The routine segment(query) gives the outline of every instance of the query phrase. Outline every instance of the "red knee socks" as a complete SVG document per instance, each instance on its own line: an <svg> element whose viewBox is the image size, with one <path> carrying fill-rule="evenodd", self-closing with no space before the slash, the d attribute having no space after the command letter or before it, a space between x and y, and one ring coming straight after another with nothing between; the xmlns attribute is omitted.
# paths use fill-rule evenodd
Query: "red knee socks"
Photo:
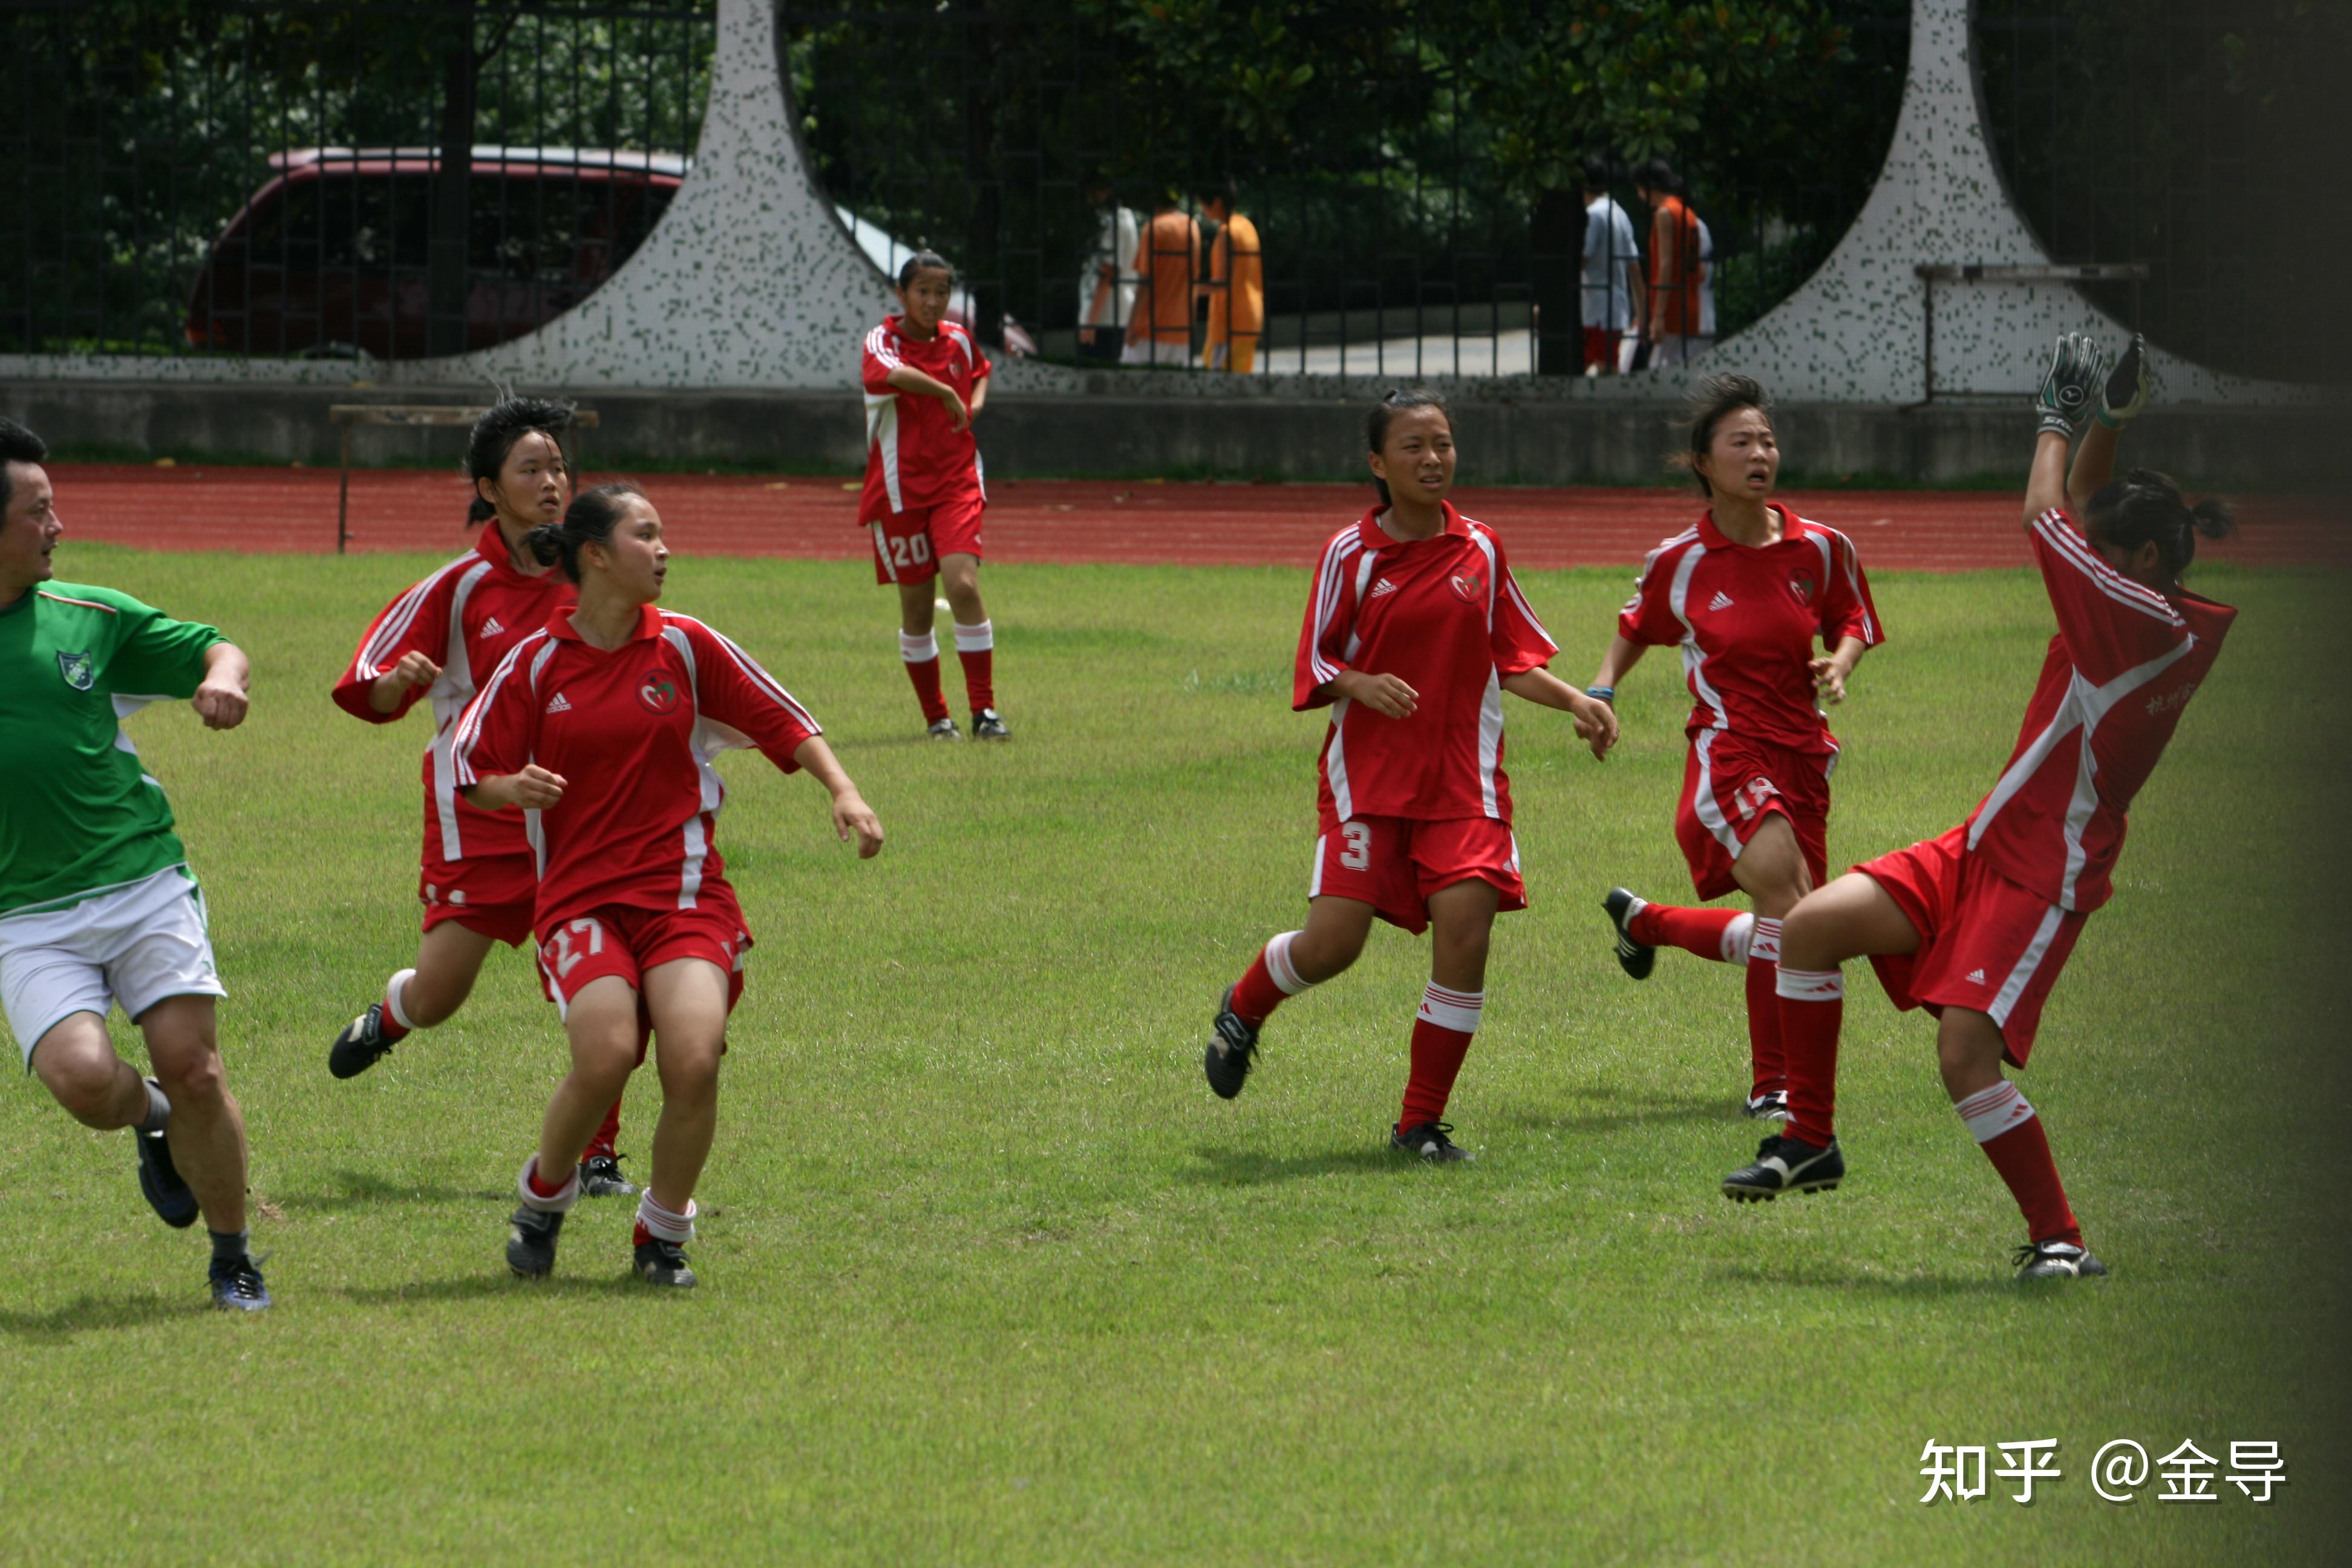
<svg viewBox="0 0 2352 1568"><path fill-rule="evenodd" d="M927 722L934 722L949 715L942 690L937 639L934 634L927 632L919 637L902 632L898 635L902 658Z"/></svg>
<svg viewBox="0 0 2352 1568"><path fill-rule="evenodd" d="M1630 917L1626 925L1633 941L1648 946L1674 946L1712 962L1745 963L1748 953L1747 943L1752 917L1746 912L1727 909L1672 907L1643 903Z"/></svg>
<svg viewBox="0 0 2352 1568"><path fill-rule="evenodd" d="M1450 1093L1479 1022L1485 993L1452 991L1432 982L1425 990L1412 1035L1410 1075L1396 1131L1401 1132L1442 1121Z"/></svg>
<svg viewBox="0 0 2352 1568"><path fill-rule="evenodd" d="M1832 1141L1837 1058L1843 1012L1843 975L1838 970L1812 972L1774 967L1781 1045L1784 1050L1790 1117L1786 1135L1813 1146L1825 1146Z"/></svg>
<svg viewBox="0 0 2352 1568"><path fill-rule="evenodd" d="M1759 916L1753 921L1745 973L1745 986L1751 1050L1752 1096L1786 1089L1787 1075L1777 982L1781 921Z"/></svg>
<svg viewBox="0 0 2352 1568"><path fill-rule="evenodd" d="M953 638L964 676L970 710L976 714L994 707L992 681L992 622L984 619L975 626L954 625Z"/></svg>
<svg viewBox="0 0 2352 1568"><path fill-rule="evenodd" d="M2005 1080L1955 1103L1955 1108L2011 1191L2027 1222L2032 1242L2060 1241L2082 1246L2082 1232L2065 1196L2044 1130L2035 1111L2013 1084Z"/></svg>
<svg viewBox="0 0 2352 1568"><path fill-rule="evenodd" d="M1309 983L1299 977L1288 959L1292 943L1301 932L1288 931L1271 939L1234 987L1230 1004L1233 1011L1253 1028L1259 1027L1285 998L1308 988Z"/></svg>

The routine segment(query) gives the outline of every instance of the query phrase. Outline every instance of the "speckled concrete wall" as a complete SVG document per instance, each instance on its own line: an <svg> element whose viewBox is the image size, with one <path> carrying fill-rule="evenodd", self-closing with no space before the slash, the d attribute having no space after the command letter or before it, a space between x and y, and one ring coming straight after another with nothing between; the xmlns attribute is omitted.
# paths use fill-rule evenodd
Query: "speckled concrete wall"
<svg viewBox="0 0 2352 1568"><path fill-rule="evenodd" d="M533 333L480 353L373 367L379 384L480 388L492 382L542 388L814 389L853 385L857 336L891 305L887 287L840 227L810 175L791 124L771 0L719 0L711 100L692 174L651 237L612 280L571 312ZM1909 78L1885 166L1859 218L1821 269L1780 307L1690 366L1628 377L1464 380L1455 390L1475 400L1559 399L1641 403L1678 396L1691 377L1717 367L1754 373L1787 403L1905 405L1924 395L1927 290L1913 270L1918 263L2039 264L2048 260L2008 201L1981 128L1967 0L1914 0ZM2063 285L1951 284L1935 291L1937 385L1989 393L2031 388L2054 333L2085 328L2119 341L2125 331ZM1154 375L1013 363L1002 366L1000 391L1062 395L1358 397L1397 378ZM350 364L287 360L0 355L0 380L107 379L327 384L352 380ZM2310 400L2312 390L2227 376L2158 353L2157 365L2167 402L2254 405Z"/></svg>

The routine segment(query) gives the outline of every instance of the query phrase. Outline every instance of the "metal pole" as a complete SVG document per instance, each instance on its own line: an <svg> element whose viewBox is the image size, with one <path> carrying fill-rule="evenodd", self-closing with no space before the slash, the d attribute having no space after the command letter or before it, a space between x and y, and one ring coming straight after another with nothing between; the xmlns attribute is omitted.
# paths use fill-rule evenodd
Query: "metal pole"
<svg viewBox="0 0 2352 1568"><path fill-rule="evenodd" d="M351 455L352 426L347 423L342 426L341 440L341 471L337 545L337 554L345 554L348 537L348 505Z"/></svg>

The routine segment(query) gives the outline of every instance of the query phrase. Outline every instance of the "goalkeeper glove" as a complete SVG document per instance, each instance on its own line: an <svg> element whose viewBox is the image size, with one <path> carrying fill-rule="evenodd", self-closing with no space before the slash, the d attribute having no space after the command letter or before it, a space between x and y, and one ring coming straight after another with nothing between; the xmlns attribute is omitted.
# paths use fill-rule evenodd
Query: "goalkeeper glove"
<svg viewBox="0 0 2352 1568"><path fill-rule="evenodd" d="M2069 332L2058 337L2050 367L2034 401L2041 430L2071 437L2089 411L2105 369L2103 354L2088 334Z"/></svg>
<svg viewBox="0 0 2352 1568"><path fill-rule="evenodd" d="M2111 429L2120 429L2144 408L2153 390L2153 377L2146 358L2144 336L2137 333L2108 378L2096 417L2102 425Z"/></svg>

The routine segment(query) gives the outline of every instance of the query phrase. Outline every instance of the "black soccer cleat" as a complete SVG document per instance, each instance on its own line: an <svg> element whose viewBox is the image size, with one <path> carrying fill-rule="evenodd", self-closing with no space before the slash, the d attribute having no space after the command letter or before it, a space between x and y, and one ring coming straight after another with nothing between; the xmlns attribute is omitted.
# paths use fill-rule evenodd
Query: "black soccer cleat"
<svg viewBox="0 0 2352 1568"><path fill-rule="evenodd" d="M1845 1173L1842 1153L1834 1139L1825 1147L1817 1147L1786 1136L1773 1135L1759 1142L1756 1162L1725 1177L1721 1184L1726 1197L1738 1202L1771 1201L1783 1193L1809 1193L1835 1189Z"/></svg>
<svg viewBox="0 0 2352 1568"><path fill-rule="evenodd" d="M394 1043L385 1037L382 1026L385 1004L381 1000L371 1003L362 1013L342 1029L331 1048L329 1066L332 1077L345 1080L362 1074L392 1050Z"/></svg>
<svg viewBox="0 0 2352 1568"><path fill-rule="evenodd" d="M1744 1101L1743 1115L1749 1120L1786 1122L1790 1119L1786 1090L1774 1089L1762 1091L1750 1096Z"/></svg>
<svg viewBox="0 0 2352 1568"><path fill-rule="evenodd" d="M268 1310L272 1304L257 1261L248 1255L228 1264L215 1260L209 1269L209 1287L212 1304L216 1310L252 1312Z"/></svg>
<svg viewBox="0 0 2352 1568"><path fill-rule="evenodd" d="M1615 931L1615 957L1628 976L1637 981L1646 979L1654 969L1656 947L1634 942L1630 933L1630 921L1636 898L1629 889L1615 887L1605 896L1603 905Z"/></svg>
<svg viewBox="0 0 2352 1568"><path fill-rule="evenodd" d="M2107 1268L2081 1246L2062 1241L2048 1241L2028 1244L2018 1248L2011 1261L2020 1266L2016 1278L2019 1281L2079 1278L2105 1278L2108 1273Z"/></svg>
<svg viewBox="0 0 2352 1568"><path fill-rule="evenodd" d="M176 1170L163 1132L149 1133L133 1129L141 1189L149 1205L166 1225L179 1230L190 1227L199 1216L200 1207L194 1195Z"/></svg>
<svg viewBox="0 0 2352 1568"><path fill-rule="evenodd" d="M1011 731L1003 719L992 708L973 711L971 737L979 741L1004 741L1011 739Z"/></svg>
<svg viewBox="0 0 2352 1568"><path fill-rule="evenodd" d="M592 1153L582 1161L579 1167L581 1194L589 1196L635 1196L639 1189L621 1173L619 1163L621 1157L616 1153Z"/></svg>
<svg viewBox="0 0 2352 1568"><path fill-rule="evenodd" d="M657 1237L654 1237L634 1247L634 1266L637 1277L653 1285L680 1289L692 1289L698 1280L680 1245Z"/></svg>
<svg viewBox="0 0 2352 1568"><path fill-rule="evenodd" d="M1391 1133L1390 1145L1393 1151L1410 1154L1426 1163L1433 1163L1474 1161L1476 1155L1456 1144L1449 1138L1450 1123L1432 1122Z"/></svg>
<svg viewBox="0 0 2352 1568"><path fill-rule="evenodd" d="M951 716L943 716L928 725L925 733L926 738L935 741L961 741L965 737Z"/></svg>
<svg viewBox="0 0 2352 1568"><path fill-rule="evenodd" d="M1244 1088L1258 1047L1259 1032L1231 1009L1234 987L1227 987L1213 1026L1213 1038L1204 1049L1203 1067L1209 1085L1221 1099L1233 1100Z"/></svg>
<svg viewBox="0 0 2352 1568"><path fill-rule="evenodd" d="M506 1251L507 1262L519 1278L534 1279L546 1278L552 1270L558 1240L565 1217L565 1213L541 1210L522 1204L510 1217L510 1227Z"/></svg>

